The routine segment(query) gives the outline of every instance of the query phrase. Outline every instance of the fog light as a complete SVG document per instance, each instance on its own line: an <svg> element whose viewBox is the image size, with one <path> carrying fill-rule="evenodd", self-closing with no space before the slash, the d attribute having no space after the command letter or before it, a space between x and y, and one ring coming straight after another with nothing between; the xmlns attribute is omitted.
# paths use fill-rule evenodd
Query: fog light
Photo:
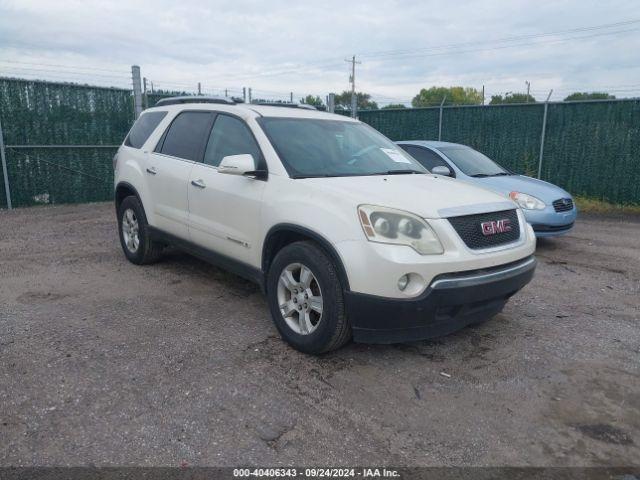
<svg viewBox="0 0 640 480"><path fill-rule="evenodd" d="M404 291L406 288L409 282L409 276L405 274L401 277L399 279L397 284L400 291Z"/></svg>

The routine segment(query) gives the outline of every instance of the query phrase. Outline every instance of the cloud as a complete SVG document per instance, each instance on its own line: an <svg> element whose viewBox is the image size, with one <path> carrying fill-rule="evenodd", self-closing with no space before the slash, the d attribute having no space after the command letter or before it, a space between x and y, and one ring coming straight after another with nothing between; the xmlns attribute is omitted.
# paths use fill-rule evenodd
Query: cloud
<svg viewBox="0 0 640 480"><path fill-rule="evenodd" d="M567 36L527 38L508 47L497 39L564 30L640 18L640 7L634 2L616 0L601 2L574 0L551 2L509 1L415 1L395 0L300 2L280 0L209 1L86 1L6 0L0 6L0 74L128 86L130 64L137 64L156 87L193 89L199 81L205 90L217 93L224 88L239 90L248 85L263 97L284 98L292 90L297 96L308 93L322 95L348 88L349 65L343 60L355 53L363 62L356 71L357 88L374 93L381 103L409 101L421 87L435 85L460 85L486 88L488 92L523 91L526 79L540 98L549 88L585 90L605 86L628 89L618 95L640 95L640 85L629 80L640 73L636 55L640 44L640 24L576 33L572 41L556 41ZM592 35L617 30L617 35ZM456 48L437 48L455 43ZM395 56L381 53L395 51Z"/></svg>

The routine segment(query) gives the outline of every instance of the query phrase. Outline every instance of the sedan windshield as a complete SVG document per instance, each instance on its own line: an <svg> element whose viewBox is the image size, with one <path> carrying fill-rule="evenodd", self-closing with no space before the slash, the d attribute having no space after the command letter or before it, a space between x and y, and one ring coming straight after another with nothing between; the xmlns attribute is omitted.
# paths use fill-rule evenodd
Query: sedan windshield
<svg viewBox="0 0 640 480"><path fill-rule="evenodd" d="M484 177L493 176L510 175L510 172L506 170L485 155L477 151L467 147L442 147L438 149L443 153L465 174L472 177Z"/></svg>
<svg viewBox="0 0 640 480"><path fill-rule="evenodd" d="M381 134L365 124L347 121L295 118L261 117L258 121L273 145L290 176L294 178L375 175L428 173L424 167Z"/></svg>

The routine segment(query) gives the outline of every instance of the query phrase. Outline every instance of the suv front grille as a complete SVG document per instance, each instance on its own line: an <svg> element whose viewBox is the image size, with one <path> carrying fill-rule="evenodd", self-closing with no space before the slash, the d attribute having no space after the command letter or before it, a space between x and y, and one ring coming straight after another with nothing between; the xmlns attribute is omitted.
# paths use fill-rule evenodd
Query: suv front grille
<svg viewBox="0 0 640 480"><path fill-rule="evenodd" d="M519 239L520 235L520 230L518 218L516 210L508 210L504 211L486 213L455 217L451 217L447 219L456 231L460 237L470 249L479 249L490 248L510 243Z"/></svg>
<svg viewBox="0 0 640 480"><path fill-rule="evenodd" d="M571 198L561 198L563 199L559 199L552 202L553 207L556 212L563 212L568 211L573 209L573 202Z"/></svg>

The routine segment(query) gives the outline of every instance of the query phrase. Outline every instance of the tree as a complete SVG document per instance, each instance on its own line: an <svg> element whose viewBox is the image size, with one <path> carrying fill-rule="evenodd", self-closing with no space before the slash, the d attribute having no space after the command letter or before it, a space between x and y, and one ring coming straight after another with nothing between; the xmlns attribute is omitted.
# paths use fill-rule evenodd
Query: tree
<svg viewBox="0 0 640 480"><path fill-rule="evenodd" d="M587 100L608 99L615 99L616 97L607 93L603 92L575 92L566 97L563 101L574 101Z"/></svg>
<svg viewBox="0 0 640 480"><path fill-rule="evenodd" d="M439 105L445 97L445 105L473 105L482 103L482 95L477 89L469 87L434 87L427 89L421 89L419 93L412 99L412 107L423 107Z"/></svg>
<svg viewBox="0 0 640 480"><path fill-rule="evenodd" d="M406 105L402 104L389 104L385 106L380 109L405 109L407 108Z"/></svg>
<svg viewBox="0 0 640 480"><path fill-rule="evenodd" d="M325 108L324 103L321 98L321 97L318 96L308 95L307 96L301 99L300 98L300 103L307 104L315 107L319 109L323 109Z"/></svg>
<svg viewBox="0 0 640 480"><path fill-rule="evenodd" d="M531 103L535 103L536 101L534 97L525 93L509 92L504 97L501 95L493 95L489 103L490 105L503 104L510 104Z"/></svg>
<svg viewBox="0 0 640 480"><path fill-rule="evenodd" d="M356 92L356 101L358 110L374 109L378 109L378 105L375 101L371 100L371 95L363 92ZM346 90L341 93L335 95L335 106L342 109L351 110L351 92Z"/></svg>

